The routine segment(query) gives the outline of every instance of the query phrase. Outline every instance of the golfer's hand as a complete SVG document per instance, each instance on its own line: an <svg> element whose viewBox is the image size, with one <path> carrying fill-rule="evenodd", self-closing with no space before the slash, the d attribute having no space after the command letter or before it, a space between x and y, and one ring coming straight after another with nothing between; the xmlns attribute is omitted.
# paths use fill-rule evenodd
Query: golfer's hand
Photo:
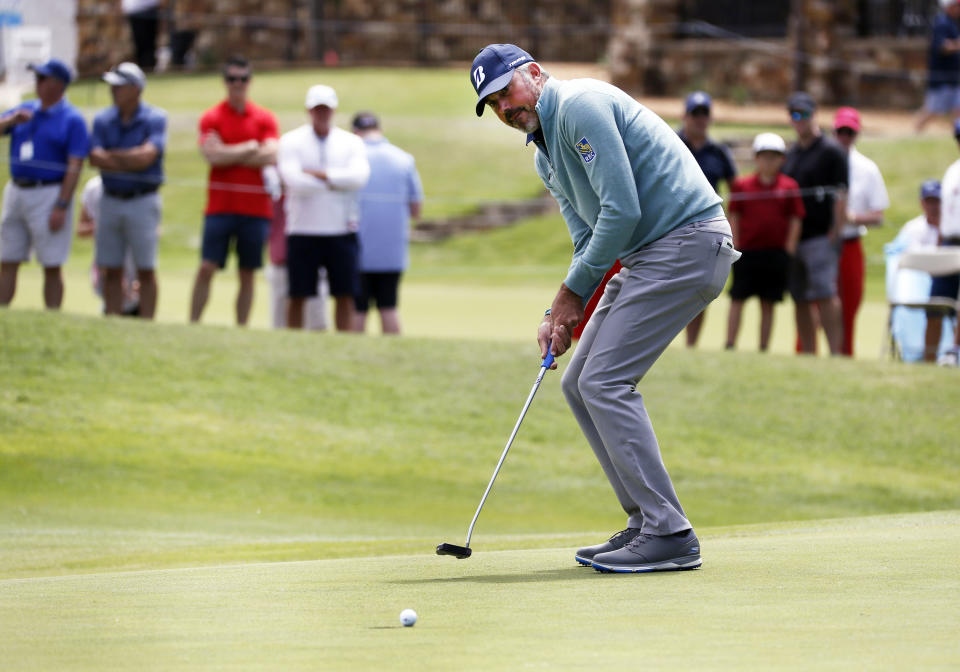
<svg viewBox="0 0 960 672"><path fill-rule="evenodd" d="M552 343L553 321L550 315L545 315L538 328L537 339L541 354L541 360L545 359L550 351ZM549 369L556 369L557 367L555 359Z"/></svg>
<svg viewBox="0 0 960 672"><path fill-rule="evenodd" d="M551 337L552 343L552 351L555 356L561 356L570 348L573 330L584 318L583 299L564 285L562 285L555 298L551 307L551 314L553 325Z"/></svg>

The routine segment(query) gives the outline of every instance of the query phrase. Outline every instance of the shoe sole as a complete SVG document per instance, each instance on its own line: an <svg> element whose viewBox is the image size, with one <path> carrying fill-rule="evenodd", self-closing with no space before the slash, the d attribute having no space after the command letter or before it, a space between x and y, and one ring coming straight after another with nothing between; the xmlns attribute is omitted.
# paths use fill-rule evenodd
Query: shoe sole
<svg viewBox="0 0 960 672"><path fill-rule="evenodd" d="M658 571L679 571L697 569L703 564L700 556L695 557L675 558L670 560L654 563L630 565L608 565L591 562L592 567L597 571L603 573L646 573Z"/></svg>
<svg viewBox="0 0 960 672"><path fill-rule="evenodd" d="M579 555L575 555L575 560L580 564L588 567L592 566L592 558L587 558Z"/></svg>

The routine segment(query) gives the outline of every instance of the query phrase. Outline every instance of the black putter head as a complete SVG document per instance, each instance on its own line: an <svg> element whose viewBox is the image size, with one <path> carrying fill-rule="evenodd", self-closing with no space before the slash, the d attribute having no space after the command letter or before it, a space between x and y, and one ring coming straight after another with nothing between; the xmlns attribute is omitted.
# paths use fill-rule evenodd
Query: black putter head
<svg viewBox="0 0 960 672"><path fill-rule="evenodd" d="M460 559L465 559L471 557L472 551L469 547L459 546L447 543L442 543L436 547L436 553L439 555L450 555Z"/></svg>

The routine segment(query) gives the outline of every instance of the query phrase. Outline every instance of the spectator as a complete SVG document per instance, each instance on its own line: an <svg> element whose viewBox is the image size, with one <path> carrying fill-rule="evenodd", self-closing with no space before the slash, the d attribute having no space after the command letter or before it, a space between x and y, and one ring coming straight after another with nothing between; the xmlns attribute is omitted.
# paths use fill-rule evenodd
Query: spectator
<svg viewBox="0 0 960 672"><path fill-rule="evenodd" d="M87 238L94 236L99 215L103 191L102 176L96 175L89 179L84 186L81 195L81 209L76 231L78 237ZM122 315L127 316L137 316L139 311L139 286L137 280L136 268L133 261L131 252L128 248L124 263L124 275L122 284L123 300ZM91 277L93 289L97 296L103 298L103 276L94 260L91 269Z"/></svg>
<svg viewBox="0 0 960 672"><path fill-rule="evenodd" d="M922 213L904 224L896 238L903 243L902 247L903 251L911 251L919 249L938 247L940 239L941 204L941 183L937 180L931 179L923 182L920 189L920 201Z"/></svg>
<svg viewBox="0 0 960 672"><path fill-rule="evenodd" d="M132 253L140 289L139 317L153 320L156 310L158 290L155 271L158 231L161 215L161 199L158 192L163 180L163 158L166 142L166 112L141 101L146 82L145 74L136 64L124 62L102 76L110 86L114 105L100 112L94 119L91 164L101 170L104 190L96 233L96 262L104 274L103 289L106 315L122 314L124 262L128 249Z"/></svg>
<svg viewBox="0 0 960 672"><path fill-rule="evenodd" d="M283 135L279 147L278 166L284 185L286 202L287 260L289 287L288 327L299 329L304 327L304 303L307 298L316 296L320 267L327 271L331 295L335 297L335 324L338 331L352 331L354 319L354 297L359 290L357 225L358 217L357 193L368 181L370 170L363 142L360 138L333 125L333 116L338 104L336 92L328 86L315 85L306 94L306 106L311 122Z"/></svg>
<svg viewBox="0 0 960 672"><path fill-rule="evenodd" d="M167 5L170 27L169 33L171 64L177 68L183 68L194 63L195 59L194 54L191 53L195 42L198 30L203 26L201 22L205 11L204 0L168 0Z"/></svg>
<svg viewBox="0 0 960 672"><path fill-rule="evenodd" d="M940 226L940 246L960 246L960 158L947 169L941 183L942 196ZM931 298L944 298L956 301L960 292L960 273L944 276L934 276L931 290ZM928 315L928 329L926 343L939 343L943 320L930 320ZM947 365L957 366L957 353L960 346L960 326L957 326L954 348L943 356L939 363ZM954 122L954 138L960 144L960 118ZM956 317L956 311L950 311L947 316Z"/></svg>
<svg viewBox="0 0 960 672"><path fill-rule="evenodd" d="M720 181L726 182L728 187L736 175L736 167L730 152L725 146L715 142L709 137L708 133L711 122L712 99L706 92L697 91L687 95L682 125L677 133L691 152L714 190L718 192ZM686 326L686 343L688 347L696 347L705 316L705 309Z"/></svg>
<svg viewBox="0 0 960 672"><path fill-rule="evenodd" d="M353 131L363 139L370 167L370 179L360 194L360 216L358 233L360 246L360 291L356 299L356 331L365 332L366 316L370 299L375 300L380 317L382 334L399 334L398 289L401 276L409 264L408 253L410 219L419 219L423 197L422 185L413 156L390 143L383 135L377 117L371 113L357 113L352 122Z"/></svg>
<svg viewBox="0 0 960 672"><path fill-rule="evenodd" d="M43 292L45 306L49 309L60 309L64 291L61 267L69 256L72 231L72 200L84 159L89 151L89 139L83 115L64 97L72 78L71 70L61 61L53 59L41 65L30 66L35 73L37 98L24 103L0 116L0 133L11 135L9 147L11 178L4 189L2 212L0 216L0 305L7 306L14 298L19 265L29 260L31 248L44 271Z"/></svg>
<svg viewBox="0 0 960 672"><path fill-rule="evenodd" d="M735 180L732 185L730 203L728 209L735 247L742 252L741 258L734 264L726 347L732 350L735 346L745 299L755 295L761 300L760 351L767 352L773 323L774 304L782 301L786 289L791 257L796 253L804 210L797 183L781 172L786 149L783 139L774 133L761 133L754 139L753 148L757 170L755 174Z"/></svg>
<svg viewBox="0 0 960 672"><path fill-rule="evenodd" d="M160 16L160 0L122 0L122 11L128 20L134 45L134 60L141 69L151 70L157 65L156 50Z"/></svg>
<svg viewBox="0 0 960 672"><path fill-rule="evenodd" d="M941 183L936 180L928 180L922 183L920 190L920 199L922 214L905 223L891 245L903 252L937 247L940 239L941 201ZM939 345L942 335L942 327L943 311L927 310L923 358L930 363L936 361Z"/></svg>
<svg viewBox="0 0 960 672"><path fill-rule="evenodd" d="M474 59L470 75L477 94L476 112L479 117L487 106L504 123L523 132L536 147L535 164L538 175L557 201L575 246L566 277L537 330L541 357L562 355L570 348L572 330L583 317L583 305L617 257L625 267L608 286L563 375L562 386L569 405L602 466L628 518L627 527L602 544L577 550L575 560L603 571L639 572L693 568L700 565L700 544L677 498L637 385L674 338L721 291L736 256L720 200L676 134L663 120L616 87L590 78L561 81L551 78L526 52L509 43L486 46Z"/></svg>
<svg viewBox="0 0 960 672"><path fill-rule="evenodd" d="M927 90L923 108L918 112L915 124L917 132L922 131L926 124L937 114L952 115L955 120L960 114L960 27L956 24L960 17L960 0L938 0L942 11L938 14L934 21L928 56L928 71Z"/></svg>
<svg viewBox="0 0 960 672"><path fill-rule="evenodd" d="M862 301L865 276L865 259L861 239L867 232L867 227L880 226L883 222L884 211L889 208L890 203L883 177L876 163L859 152L854 144L861 129L861 122L859 112L851 107L841 107L836 112L834 120L834 132L836 140L848 152L849 189L847 199L846 218L840 232L842 243L838 267L838 291L841 305L843 328L842 354L852 357L854 353L855 329L856 316Z"/></svg>
<svg viewBox="0 0 960 672"><path fill-rule="evenodd" d="M286 263L286 235L285 198L282 196L273 202L273 216L271 220L268 244L270 263L266 273L271 289L271 324L277 329L287 328L288 296L289 292L288 273ZM328 327L328 305L329 290L325 268L320 268L317 290L317 295L306 300L304 307L304 329L323 331Z"/></svg>
<svg viewBox="0 0 960 672"><path fill-rule="evenodd" d="M242 56L232 56L222 69L228 98L203 113L199 123L200 151L210 166L207 204L205 214L200 265L195 278L190 309L190 322L199 322L208 299L212 279L217 270L225 268L229 249L235 246L237 259L239 288L235 306L236 321L239 326L247 325L253 300L255 271L263 265L263 249L273 213L271 198L265 187L262 171L265 166L276 163L278 130L274 114L247 99L253 67Z"/></svg>
<svg viewBox="0 0 960 672"><path fill-rule="evenodd" d="M792 125L797 135L797 141L787 152L783 172L797 181L802 191L805 213L796 262L791 273L790 288L795 304L796 320L801 352L811 354L816 353L817 310L832 354L840 354L843 340L843 324L837 289L838 245L838 229L846 214L845 190L848 183L848 160L844 150L824 135L814 120L816 105L806 92L796 92L790 96L787 106Z"/></svg>

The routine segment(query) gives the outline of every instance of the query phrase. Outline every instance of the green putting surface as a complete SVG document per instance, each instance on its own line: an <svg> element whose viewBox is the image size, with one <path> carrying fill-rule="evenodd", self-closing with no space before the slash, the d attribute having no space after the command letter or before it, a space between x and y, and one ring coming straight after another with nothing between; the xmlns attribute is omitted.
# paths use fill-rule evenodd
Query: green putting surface
<svg viewBox="0 0 960 672"><path fill-rule="evenodd" d="M960 511L701 530L705 560L701 570L643 575L603 575L576 565L572 556L575 545L531 550L484 551L485 539L477 539L474 557L463 561L435 556L427 545L420 554L0 580L0 652L5 670L208 669L437 669L642 669L948 669L960 664L957 557L960 552ZM420 620L413 628L402 628L398 617L403 608L415 608ZM522 548L522 537L509 542Z"/></svg>

